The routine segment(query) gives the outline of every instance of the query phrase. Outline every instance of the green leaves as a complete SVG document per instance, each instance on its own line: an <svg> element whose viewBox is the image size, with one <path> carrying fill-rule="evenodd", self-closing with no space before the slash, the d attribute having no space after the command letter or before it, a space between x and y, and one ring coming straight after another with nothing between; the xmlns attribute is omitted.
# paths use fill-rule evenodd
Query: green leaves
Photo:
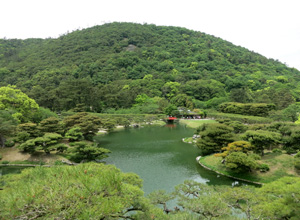
<svg viewBox="0 0 300 220"><path fill-rule="evenodd" d="M7 177L5 189L0 192L1 199L0 204L1 217L7 219L22 218L26 216L28 218L49 219L54 218L77 219L122 219L130 213L135 214L140 214L141 219L147 218L144 216L150 216L152 208L157 211L151 214L159 215L161 211L150 205L149 201L143 197L143 192L140 187L140 178L135 177L130 177L131 174L123 174L120 170L113 166L89 163L75 166L57 166L50 168L38 167L35 169L27 169L19 175L17 179L14 177L11 178Z"/></svg>
<svg viewBox="0 0 300 220"><path fill-rule="evenodd" d="M228 168L237 172L248 172L252 170L256 169L259 167L258 164L253 158L242 152L233 152L226 157L225 162L225 166Z"/></svg>
<svg viewBox="0 0 300 220"><path fill-rule="evenodd" d="M11 116L10 112L4 110L0 110L0 145L1 147L4 146L5 140L5 138L13 134L15 134L14 133L16 129L17 121Z"/></svg>
<svg viewBox="0 0 300 220"><path fill-rule="evenodd" d="M75 142L70 144L72 147L68 149L68 152L70 159L71 160L75 162L80 162L84 161L84 162L96 160L101 160L109 156L106 154L110 153L110 151L104 148L98 147L96 145L92 145L85 142Z"/></svg>
<svg viewBox="0 0 300 220"><path fill-rule="evenodd" d="M245 140L249 141L255 148L254 150L259 153L261 153L262 157L264 154L264 149L266 149L272 146L273 145L280 143L281 139L281 135L280 133L262 130L255 130L257 131L251 130L249 130L245 132L245 134L241 137Z"/></svg>
<svg viewBox="0 0 300 220"><path fill-rule="evenodd" d="M51 151L53 151L57 150L58 146L60 148L59 151L62 151L63 147L62 145L57 145L62 137L60 134L52 133L47 133L43 135L45 136L34 138L36 139L30 139L26 141L26 142L19 145L18 148L22 151L30 153L33 153L41 150L48 154L50 154Z"/></svg>
<svg viewBox="0 0 300 220"><path fill-rule="evenodd" d="M26 122L31 120L33 116L35 111L39 108L38 104L32 99L18 89L17 90L15 86L10 86L4 87L0 87L0 110L7 110L11 109L17 111L13 115L14 118L20 122Z"/></svg>
<svg viewBox="0 0 300 220"><path fill-rule="evenodd" d="M200 136L201 137L197 140L196 144L200 149L202 153L202 154L206 155L208 154L215 153L221 150L221 148L226 146L226 145L234 140L232 131L234 130L230 127L224 124L215 123L211 123L209 124L203 124L199 129L198 127L197 131Z"/></svg>
<svg viewBox="0 0 300 220"><path fill-rule="evenodd" d="M70 139L68 140L72 142L73 141L77 141L83 138L83 133L81 132L81 128L79 127L74 127L72 128L66 132L65 137L66 138Z"/></svg>

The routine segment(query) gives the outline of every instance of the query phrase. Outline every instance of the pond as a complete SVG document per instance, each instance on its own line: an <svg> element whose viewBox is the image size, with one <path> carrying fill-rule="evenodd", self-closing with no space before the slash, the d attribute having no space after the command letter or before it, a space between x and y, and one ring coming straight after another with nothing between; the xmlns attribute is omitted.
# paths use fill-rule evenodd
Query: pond
<svg viewBox="0 0 300 220"><path fill-rule="evenodd" d="M108 164L113 164L124 172L133 172L138 174L143 180L143 189L146 194L158 189L162 189L169 192L173 191L175 186L182 183L188 179L193 180L211 185L234 185L236 181L227 177L221 176L213 172L202 168L196 161L196 157L199 156L199 150L193 145L182 142L182 138L193 136L194 129L187 128L178 124L173 125L159 126L146 126L142 128L134 128L110 133L104 136L99 136L96 141L103 147L109 149L112 153L104 160Z"/></svg>

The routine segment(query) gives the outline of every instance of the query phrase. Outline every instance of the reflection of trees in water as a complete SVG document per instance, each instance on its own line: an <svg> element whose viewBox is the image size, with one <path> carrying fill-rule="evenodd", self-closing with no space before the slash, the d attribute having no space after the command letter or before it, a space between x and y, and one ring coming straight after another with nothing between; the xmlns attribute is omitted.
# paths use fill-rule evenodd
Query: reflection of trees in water
<svg viewBox="0 0 300 220"><path fill-rule="evenodd" d="M171 128L176 128L178 126L174 123L168 123L164 126L166 127Z"/></svg>
<svg viewBox="0 0 300 220"><path fill-rule="evenodd" d="M198 167L197 165L197 170L199 174L202 178L210 180L206 183L209 185L223 185L240 186L245 185L258 186L260 186L256 184L252 184L247 182L238 181L234 179L218 174L212 171L206 169L199 165Z"/></svg>

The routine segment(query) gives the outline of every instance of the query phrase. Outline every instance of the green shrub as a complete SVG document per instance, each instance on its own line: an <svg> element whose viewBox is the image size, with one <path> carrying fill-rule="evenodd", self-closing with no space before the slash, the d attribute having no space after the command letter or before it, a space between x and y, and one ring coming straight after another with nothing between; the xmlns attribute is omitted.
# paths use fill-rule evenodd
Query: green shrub
<svg viewBox="0 0 300 220"><path fill-rule="evenodd" d="M20 131L22 132L18 132L16 137L16 141L22 143L20 142L24 142L30 139L30 134L25 131Z"/></svg>
<svg viewBox="0 0 300 220"><path fill-rule="evenodd" d="M269 164L260 164L259 168L260 170L260 172L266 172L270 170L269 166L267 165Z"/></svg>
<svg viewBox="0 0 300 220"><path fill-rule="evenodd" d="M0 163L5 164L9 164L9 161L3 161Z"/></svg>
<svg viewBox="0 0 300 220"><path fill-rule="evenodd" d="M300 158L300 150L294 157L296 158Z"/></svg>
<svg viewBox="0 0 300 220"><path fill-rule="evenodd" d="M275 148L271 151L274 153L282 153L282 150L278 148Z"/></svg>
<svg viewBox="0 0 300 220"><path fill-rule="evenodd" d="M292 148L287 148L286 151L287 154L293 154L297 153L297 150Z"/></svg>
<svg viewBox="0 0 300 220"><path fill-rule="evenodd" d="M300 158L295 158L295 160L294 165L297 170L300 170Z"/></svg>
<svg viewBox="0 0 300 220"><path fill-rule="evenodd" d="M8 140L6 141L5 142L5 147L13 147L15 144L16 143L12 140Z"/></svg>
<svg viewBox="0 0 300 220"><path fill-rule="evenodd" d="M269 123L270 123L274 120L269 119L269 118L254 116L250 116L237 114L223 113L215 112L212 111L208 112L208 116L209 118L222 119L229 119L233 121L239 121L243 123L250 124L262 123L260 124Z"/></svg>
<svg viewBox="0 0 300 220"><path fill-rule="evenodd" d="M257 154L253 153L248 156L255 160L260 160L261 158L261 156Z"/></svg>
<svg viewBox="0 0 300 220"><path fill-rule="evenodd" d="M0 160L2 160L2 155L0 153Z"/></svg>
<svg viewBox="0 0 300 220"><path fill-rule="evenodd" d="M224 113L229 113L246 115L259 116L268 116L268 115L270 111L275 109L275 105L274 104L260 103L243 103L231 102L227 102L220 105L219 106L219 111L223 112Z"/></svg>

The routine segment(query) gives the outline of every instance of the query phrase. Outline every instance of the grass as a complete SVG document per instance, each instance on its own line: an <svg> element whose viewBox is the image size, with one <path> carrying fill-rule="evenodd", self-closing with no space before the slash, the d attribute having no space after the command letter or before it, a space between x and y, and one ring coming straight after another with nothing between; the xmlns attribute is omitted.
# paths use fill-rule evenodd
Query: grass
<svg viewBox="0 0 300 220"><path fill-rule="evenodd" d="M214 118L217 119L229 119L233 121L239 121L243 123L251 124L262 123L271 123L272 121L272 119L264 117L255 116L241 115L239 114L223 113L211 111L208 113L208 117Z"/></svg>
<svg viewBox="0 0 300 220"><path fill-rule="evenodd" d="M213 123L217 122L215 120L207 119L180 119L179 122L181 124L183 124L187 126L188 127L193 128L197 128L201 125L205 123Z"/></svg>
<svg viewBox="0 0 300 220"><path fill-rule="evenodd" d="M194 139L191 137L186 137L188 138L183 138L183 142L188 143L194 143Z"/></svg>
<svg viewBox="0 0 300 220"><path fill-rule="evenodd" d="M245 173L239 174L231 171L227 169L221 162L222 158L211 155L209 156L201 157L200 162L213 170L228 175L252 181L264 183L268 183L283 177L286 176L293 176L300 177L300 176L296 171L294 167L294 157L286 154L268 152L261 160L257 162L268 164L271 169L267 172L254 171L250 173Z"/></svg>

